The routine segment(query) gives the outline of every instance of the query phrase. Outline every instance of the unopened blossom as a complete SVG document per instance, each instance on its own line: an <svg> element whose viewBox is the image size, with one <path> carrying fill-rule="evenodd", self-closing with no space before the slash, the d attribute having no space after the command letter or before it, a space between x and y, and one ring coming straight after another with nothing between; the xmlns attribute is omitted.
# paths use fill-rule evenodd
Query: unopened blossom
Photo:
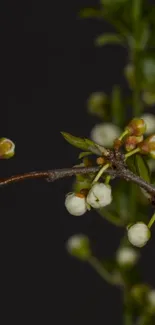
<svg viewBox="0 0 155 325"><path fill-rule="evenodd" d="M137 261L139 257L139 255L137 251L131 247L124 247L120 248L116 254L116 259L117 263L121 266L131 266L135 265L135 264Z"/></svg>
<svg viewBox="0 0 155 325"><path fill-rule="evenodd" d="M145 223L141 222L138 222L132 225L128 228L128 232L127 233L129 242L134 246L139 247L143 247L147 243L150 238L150 231L148 227Z"/></svg>
<svg viewBox="0 0 155 325"><path fill-rule="evenodd" d="M154 310L155 308L155 290L150 290L147 297L148 298L148 302L151 308L152 307Z"/></svg>
<svg viewBox="0 0 155 325"><path fill-rule="evenodd" d="M148 136L145 140L138 144L139 150L140 148L140 153L145 154L147 154L154 159L155 159L155 134L151 134L153 135Z"/></svg>
<svg viewBox="0 0 155 325"><path fill-rule="evenodd" d="M72 255L79 258L85 260L89 258L91 254L90 243L88 237L82 234L76 234L78 235L74 235L69 238L66 245L67 251Z"/></svg>
<svg viewBox="0 0 155 325"><path fill-rule="evenodd" d="M84 195L80 193L69 193L66 197L65 202L65 206L69 213L75 216L79 216L84 214L87 210L87 208L86 199Z"/></svg>
<svg viewBox="0 0 155 325"><path fill-rule="evenodd" d="M92 207L96 209L101 208L110 204L112 200L112 198L111 187L102 183L95 183L91 188L88 194L86 199L88 204Z"/></svg>
<svg viewBox="0 0 155 325"><path fill-rule="evenodd" d="M148 134L151 134L155 132L155 115L151 114L144 114L141 118L143 119L146 125L146 132L144 133Z"/></svg>
<svg viewBox="0 0 155 325"><path fill-rule="evenodd" d="M15 144L10 139L6 138L0 138L0 159L7 159L13 157L15 153Z"/></svg>
<svg viewBox="0 0 155 325"><path fill-rule="evenodd" d="M120 128L117 126L111 123L99 123L101 124L96 124L93 128L90 136L93 141L102 146L108 147L112 147L113 145L114 140L120 136L121 132Z"/></svg>
<svg viewBox="0 0 155 325"><path fill-rule="evenodd" d="M125 129L127 130L129 135L138 136L140 136L144 134L146 130L146 125L143 119L141 118L133 118L126 127Z"/></svg>

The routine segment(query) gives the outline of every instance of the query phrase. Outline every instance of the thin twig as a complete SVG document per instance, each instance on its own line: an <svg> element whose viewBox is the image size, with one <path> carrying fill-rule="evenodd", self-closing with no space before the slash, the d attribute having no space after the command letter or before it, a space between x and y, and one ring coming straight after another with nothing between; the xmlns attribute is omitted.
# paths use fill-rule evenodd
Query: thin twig
<svg viewBox="0 0 155 325"><path fill-rule="evenodd" d="M3 180L0 180L0 186L4 186L13 183L26 180L27 179L43 178L50 182L53 182L57 180L62 178L69 177L79 174L86 174L95 173L99 171L100 167L99 166L95 166L93 167L75 167L62 169L48 170L49 171L32 172L23 174L9 177ZM119 178L136 183L137 184L142 188L147 191L150 195L154 197L155 195L155 187L152 185L143 180L143 179L136 175L126 168L121 168L123 169L109 169L105 171L105 174L111 175L115 178Z"/></svg>

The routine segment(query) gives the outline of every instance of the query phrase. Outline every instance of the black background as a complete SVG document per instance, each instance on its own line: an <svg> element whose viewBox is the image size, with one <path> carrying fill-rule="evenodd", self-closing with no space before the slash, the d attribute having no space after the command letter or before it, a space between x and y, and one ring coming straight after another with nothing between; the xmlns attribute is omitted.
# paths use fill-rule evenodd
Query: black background
<svg viewBox="0 0 155 325"><path fill-rule="evenodd" d="M114 83L120 83L126 91L126 86L122 74L122 69L127 61L127 52L118 46L99 49L94 47L94 37L100 33L113 30L107 23L90 20L80 20L77 16L78 11L85 6L97 5L98 1L85 0L67 1L20 1L5 1L0 13L1 65L0 73L1 85L0 105L1 109L1 135L12 139L16 144L16 157L7 161L1 161L1 177L10 175L35 170L69 167L77 162L77 150L65 142L60 134L61 129L76 135L89 136L91 128L97 120L88 116L86 109L86 101L91 92L104 90L109 93ZM115 228L92 211L81 217L74 217L68 214L64 206L65 194L70 191L72 180L66 179L50 184L43 180L34 180L16 184L1 189L0 198L1 214L0 221L1 253L1 296L3 301L2 310L5 316L4 324L8 324L7 318L11 317L17 324L58 324L63 321L69 324L79 325L88 324L121 324L121 293L115 288L111 287L100 278L89 266L70 257L65 250L65 241L72 235L76 233L83 233L88 234L93 244L96 254L100 257L107 257L115 252L124 230ZM152 240L143 250L143 256L142 260L143 270L142 274L145 281L155 285L153 276L155 269L153 264L154 254L154 246Z"/></svg>

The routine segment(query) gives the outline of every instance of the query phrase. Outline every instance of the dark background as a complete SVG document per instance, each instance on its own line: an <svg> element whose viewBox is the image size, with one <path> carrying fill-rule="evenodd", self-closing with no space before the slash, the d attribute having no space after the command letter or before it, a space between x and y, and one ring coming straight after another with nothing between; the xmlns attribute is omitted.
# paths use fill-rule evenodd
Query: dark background
<svg viewBox="0 0 155 325"><path fill-rule="evenodd" d="M88 116L86 109L86 100L92 91L103 91L110 92L114 83L120 83L126 91L126 86L122 74L122 69L127 61L127 52L118 46L99 49L94 47L94 37L104 31L112 31L111 25L93 20L80 20L77 16L78 11L85 6L97 5L98 1L87 0L65 1L10 1L3 2L0 14L1 64L0 74L1 82L1 94L0 98L1 116L1 135L12 139L16 144L16 157L7 161L1 161L1 177L24 172L57 168L69 167L76 163L78 151L65 142L60 134L61 129L76 135L89 136L90 131L96 120ZM120 292L103 281L89 266L70 257L65 250L65 242L72 235L76 233L84 233L89 235L97 256L107 257L115 252L123 231L112 226L94 212L88 213L81 217L74 217L68 214L64 206L65 194L71 190L72 179L65 179L49 185L45 180L34 180L16 184L1 189L0 198L1 215L0 219L1 255L1 297L3 301L1 308L5 316L4 324L8 324L8 316L18 324L47 324L64 322L75 325L94 324L120 324L122 309ZM153 265L154 253L152 240L143 250L143 278L151 284L155 284L153 277L155 269Z"/></svg>

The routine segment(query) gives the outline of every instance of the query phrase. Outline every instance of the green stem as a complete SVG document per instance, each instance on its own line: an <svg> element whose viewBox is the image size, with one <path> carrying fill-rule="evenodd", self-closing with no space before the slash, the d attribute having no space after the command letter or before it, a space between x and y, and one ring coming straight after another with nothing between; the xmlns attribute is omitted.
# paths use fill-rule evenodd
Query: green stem
<svg viewBox="0 0 155 325"><path fill-rule="evenodd" d="M141 149L137 148L131 151L126 154L125 155L125 160L129 157L140 151L140 150Z"/></svg>
<svg viewBox="0 0 155 325"><path fill-rule="evenodd" d="M120 136L120 137L117 139L121 141L127 134L128 136L129 130L125 130Z"/></svg>
<svg viewBox="0 0 155 325"><path fill-rule="evenodd" d="M124 293L124 312L123 317L124 315L123 320L123 325L133 325L132 313L131 309L129 296L127 290L128 289L123 289L125 290Z"/></svg>
<svg viewBox="0 0 155 325"><path fill-rule="evenodd" d="M148 224L148 228L151 228L152 226L155 221L155 213L154 213L150 220Z"/></svg>
<svg viewBox="0 0 155 325"><path fill-rule="evenodd" d="M88 261L89 263L96 271L105 281L111 284L115 284L114 280L113 280L112 276L97 259L98 258L96 258L92 256L91 256L89 260Z"/></svg>
<svg viewBox="0 0 155 325"><path fill-rule="evenodd" d="M95 178L94 179L92 183L93 184L99 180L99 179L102 175L104 171L108 168L109 168L110 164L108 163L102 167L99 171Z"/></svg>
<svg viewBox="0 0 155 325"><path fill-rule="evenodd" d="M105 179L105 184L108 185L111 179L111 176L109 175L107 175Z"/></svg>

